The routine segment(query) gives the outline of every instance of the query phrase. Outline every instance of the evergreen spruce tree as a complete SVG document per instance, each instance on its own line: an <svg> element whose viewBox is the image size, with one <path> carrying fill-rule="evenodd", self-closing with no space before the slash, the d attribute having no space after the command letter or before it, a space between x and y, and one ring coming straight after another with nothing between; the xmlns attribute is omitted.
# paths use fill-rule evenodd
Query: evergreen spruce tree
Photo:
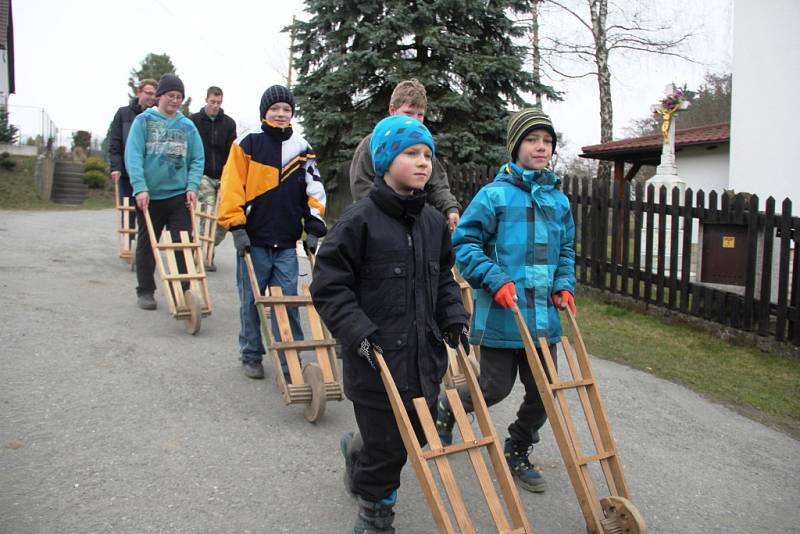
<svg viewBox="0 0 800 534"><path fill-rule="evenodd" d="M308 22L298 21L289 28L295 35L297 82L293 89L305 134L317 152L322 169L329 179L350 159L357 144L387 112L390 97L396 83L414 77L426 86L428 98L426 123L436 138L438 155L453 162L498 165L505 160L505 129L510 109L527 105L521 94L539 90L548 95L555 94L551 87L536 87L531 74L523 69L524 48L515 44L512 39L524 35L525 28L514 24L509 14L527 9L527 2L518 0L352 0L306 0L306 9L312 16Z"/></svg>
<svg viewBox="0 0 800 534"><path fill-rule="evenodd" d="M176 69L168 54L160 54L148 53L138 68L132 69L128 80L128 85L130 89L129 99L135 98L140 80L149 78L158 81L163 74L177 74ZM190 114L189 107L190 109L192 99L188 96L184 101L181 107L181 112L187 116Z"/></svg>

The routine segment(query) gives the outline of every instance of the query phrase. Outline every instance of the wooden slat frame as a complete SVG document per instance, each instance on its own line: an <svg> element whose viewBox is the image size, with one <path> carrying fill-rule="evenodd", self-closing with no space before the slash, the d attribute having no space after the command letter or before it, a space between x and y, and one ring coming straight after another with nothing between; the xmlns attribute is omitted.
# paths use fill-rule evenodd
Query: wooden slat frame
<svg viewBox="0 0 800 534"><path fill-rule="evenodd" d="M259 312L262 336L266 343L285 402L290 404L310 402L310 386L305 383L300 365L299 350L313 350L325 384L325 400L343 400L343 392L336 362L335 347L337 343L323 323L313 304L309 287L303 287L301 295L284 295L280 287L266 287L263 293L259 287L250 253L245 253L244 260L255 302ZM288 313L288 307L305 308L310 326L311 339L294 340ZM280 366L279 351L284 351L291 382L287 384ZM276 340L271 330L269 310L274 313L281 337L281 342Z"/></svg>
<svg viewBox="0 0 800 534"><path fill-rule="evenodd" d="M517 308L515 318L525 346L526 355L546 411L569 476L589 531L594 532L604 532L602 525L604 514L589 469L590 464L599 463L610 495L629 499L629 491L624 476L624 471L610 427L608 418L584 344L574 316L570 311L566 311L575 339L574 347L565 335L561 340L564 355L571 375L571 381L562 382L559 376L546 339L540 338L541 360L523 318ZM576 390L596 454L584 456L565 396L568 389Z"/></svg>
<svg viewBox="0 0 800 534"><path fill-rule="evenodd" d="M132 212L135 215L136 208L130 204L130 198L126 197L120 200L119 195L119 187L118 182L114 181L115 207L117 211L116 216L116 223L118 239L118 247L119 257L124 259L132 263L134 260L134 252L131 246L130 235L136 236L137 230L131 227L129 219Z"/></svg>
<svg viewBox="0 0 800 534"><path fill-rule="evenodd" d="M476 378L467 360L467 356L460 347L457 356L459 365L463 370L473 402L475 415L482 437L475 436L457 392L452 389L445 391L464 442L443 447L427 404L424 398L417 398L412 401L420 421L421 426L430 448L430 452L424 453L416 436L401 397L383 357L379 352L375 355L396 421L404 444L439 532L449 534L458 532L475 533L468 510L447 458L451 455L464 452L468 455L498 531L502 533L532 533L531 527L525 515L486 405ZM439 492L428 461L435 463L459 529L455 529ZM510 523L481 454L481 448L486 448L510 516Z"/></svg>
<svg viewBox="0 0 800 534"><path fill-rule="evenodd" d="M188 281L190 286L203 301L201 309L203 317L211 314L212 308L205 270L198 253L200 246L196 239L192 239L187 231L179 231L179 242L173 242L171 230L167 227L162 230L161 243L156 238L153 224L149 213L149 209L145 208L144 217L157 269L162 282L162 289L171 314L177 319L186 319L188 310L185 301L181 282ZM187 272L180 274L177 264L177 253L182 253ZM189 206L193 235L197 236L197 231L193 208Z"/></svg>

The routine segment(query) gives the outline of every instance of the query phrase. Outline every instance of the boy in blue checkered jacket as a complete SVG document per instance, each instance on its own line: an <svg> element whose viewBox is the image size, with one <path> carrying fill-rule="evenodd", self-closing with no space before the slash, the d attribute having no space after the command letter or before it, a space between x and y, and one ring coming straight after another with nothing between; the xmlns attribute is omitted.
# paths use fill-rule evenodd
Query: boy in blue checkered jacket
<svg viewBox="0 0 800 534"><path fill-rule="evenodd" d="M512 390L518 372L525 389L525 396L505 442L505 456L512 473L525 490L542 493L545 488L544 478L529 460L530 451L539 438L538 431L546 422L547 416L526 357L523 343L511 310L518 306L536 343L541 336L547 340L551 354L556 358L556 345L562 333L558 308L570 308L575 314L574 222L567 197L557 187L561 179L547 168L556 146L557 137L549 117L538 107L521 110L509 120L506 145L512 159L503 165L494 180L479 191L465 211L453 236L456 261L461 274L475 290L470 343L481 346L481 372L479 382L488 406L502 401ZM454 420L447 398L441 394L438 403L437 429L444 444L451 443ZM472 411L472 403L466 386L461 386L458 393L467 411Z"/></svg>

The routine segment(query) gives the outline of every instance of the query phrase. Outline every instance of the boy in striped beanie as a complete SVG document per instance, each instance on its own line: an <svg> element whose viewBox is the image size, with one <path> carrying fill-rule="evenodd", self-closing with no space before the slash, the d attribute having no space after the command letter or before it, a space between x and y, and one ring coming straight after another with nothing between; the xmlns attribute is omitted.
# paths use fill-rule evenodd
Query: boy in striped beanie
<svg viewBox="0 0 800 534"><path fill-rule="evenodd" d="M470 343L480 345L481 365L480 385L488 406L495 405L510 394L518 374L525 389L525 396L505 442L505 456L511 472L525 490L542 493L546 487L543 475L530 463L529 454L547 417L525 354L524 347L512 310L519 307L538 349L539 338L545 338L555 361L557 344L562 333L558 310L568 307L575 314L574 223L568 199L558 188L561 179L549 169L550 160L556 147L557 137L550 119L538 106L519 111L508 121L507 144L510 160L501 167L494 181L482 188L467 207L453 236L457 264L460 272L473 288L474 307ZM438 404L437 430L444 444L452 442L453 415L446 397L441 395ZM472 401L466 387L459 387L459 395L467 411L472 411Z"/></svg>

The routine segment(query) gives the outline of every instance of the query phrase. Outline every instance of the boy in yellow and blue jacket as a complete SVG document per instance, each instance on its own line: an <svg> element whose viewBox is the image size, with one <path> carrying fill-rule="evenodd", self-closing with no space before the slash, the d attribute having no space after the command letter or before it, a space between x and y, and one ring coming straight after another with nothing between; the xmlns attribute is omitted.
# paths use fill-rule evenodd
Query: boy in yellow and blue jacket
<svg viewBox="0 0 800 534"><path fill-rule="evenodd" d="M257 379L265 377L262 359L265 352L261 337L259 317L243 257L248 250L253 262L260 292L269 286L279 286L286 295L297 295L298 271L296 244L305 229L308 249L315 252L318 239L326 234L324 216L326 197L321 178L317 170L315 153L306 140L292 129L291 122L294 112L294 97L288 88L276 85L265 90L260 103L260 117L262 122L260 130L243 134L233 144L221 178L218 223L231 232L237 252L237 285L241 304L239 341L240 355L245 375ZM297 308L291 308L289 315L294 340L303 340ZM276 340L282 339L273 315L272 330ZM285 361L281 353L282 372L287 373Z"/></svg>

